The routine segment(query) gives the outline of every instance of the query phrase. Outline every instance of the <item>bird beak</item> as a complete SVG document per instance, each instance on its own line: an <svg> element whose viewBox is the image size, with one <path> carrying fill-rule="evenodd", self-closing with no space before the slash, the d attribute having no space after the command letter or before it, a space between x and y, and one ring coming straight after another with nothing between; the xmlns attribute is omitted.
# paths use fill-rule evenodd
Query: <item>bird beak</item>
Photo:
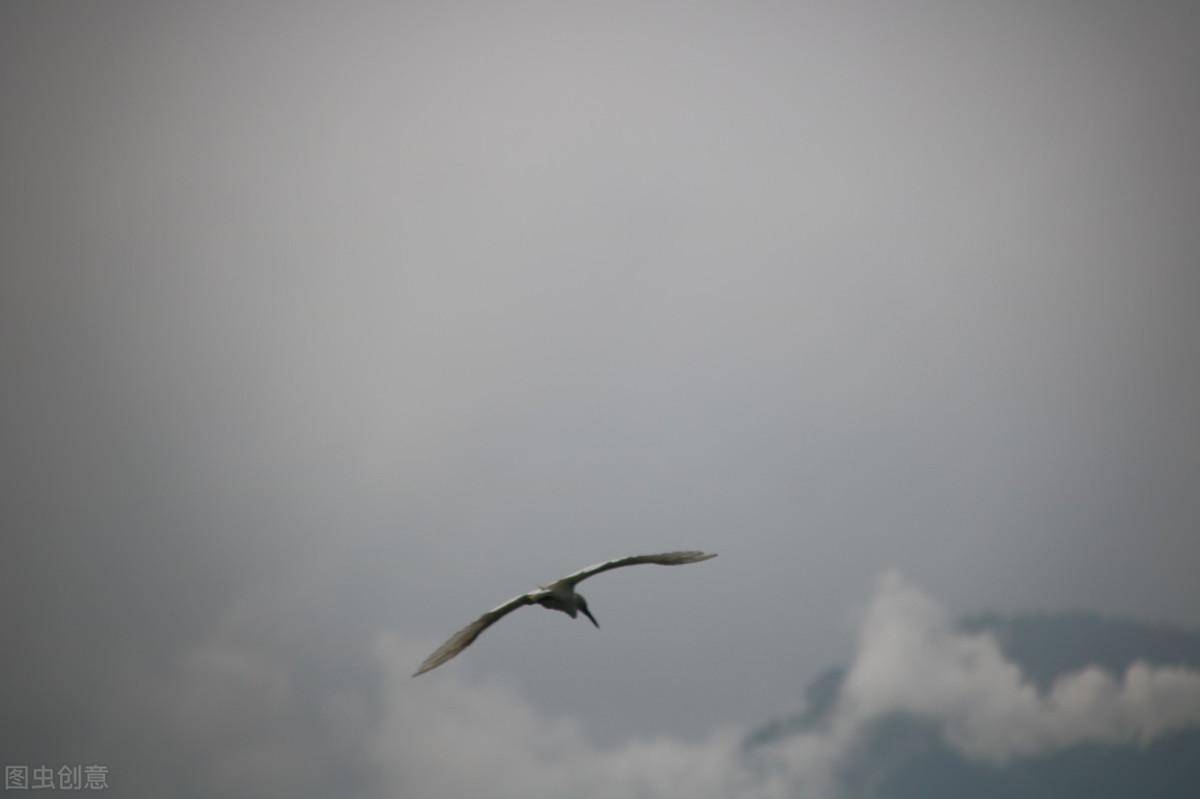
<svg viewBox="0 0 1200 799"><path fill-rule="evenodd" d="M579 609L588 617L595 627L599 628L598 622L595 619L590 612L590 611L585 608Z"/></svg>

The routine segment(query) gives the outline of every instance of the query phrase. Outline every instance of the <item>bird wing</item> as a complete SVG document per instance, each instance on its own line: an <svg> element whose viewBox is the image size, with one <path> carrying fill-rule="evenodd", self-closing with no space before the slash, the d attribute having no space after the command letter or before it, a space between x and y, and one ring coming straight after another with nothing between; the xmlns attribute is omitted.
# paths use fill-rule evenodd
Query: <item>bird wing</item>
<svg viewBox="0 0 1200 799"><path fill-rule="evenodd" d="M536 591L519 595L485 613L455 633L422 662L413 676L417 676L432 669L453 658L472 643L483 631L500 619L517 608L534 603L538 597L543 595L545 591Z"/></svg>
<svg viewBox="0 0 1200 799"><path fill-rule="evenodd" d="M611 560L593 565L566 576L557 581L552 585L557 586L573 587L586 578L605 571L626 566L647 563L663 565L679 565L698 562L714 558L716 554L710 554L699 551L677 551L664 553L628 556Z"/></svg>

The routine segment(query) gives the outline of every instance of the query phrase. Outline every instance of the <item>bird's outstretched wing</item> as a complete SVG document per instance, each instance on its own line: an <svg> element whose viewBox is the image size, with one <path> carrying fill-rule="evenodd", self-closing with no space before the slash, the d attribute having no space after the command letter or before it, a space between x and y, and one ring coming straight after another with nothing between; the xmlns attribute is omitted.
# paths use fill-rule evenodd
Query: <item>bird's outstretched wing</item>
<svg viewBox="0 0 1200 799"><path fill-rule="evenodd" d="M454 634L422 662L413 676L417 676L434 668L453 658L472 643L483 631L500 619L517 608L534 603L540 596L545 595L543 590L519 595L483 614L478 618Z"/></svg>
<svg viewBox="0 0 1200 799"><path fill-rule="evenodd" d="M552 585L557 586L573 587L586 578L605 571L626 566L647 563L663 565L679 565L699 562L716 557L716 553L712 554L696 551L676 551L664 553L629 556L595 564L566 576L557 581Z"/></svg>

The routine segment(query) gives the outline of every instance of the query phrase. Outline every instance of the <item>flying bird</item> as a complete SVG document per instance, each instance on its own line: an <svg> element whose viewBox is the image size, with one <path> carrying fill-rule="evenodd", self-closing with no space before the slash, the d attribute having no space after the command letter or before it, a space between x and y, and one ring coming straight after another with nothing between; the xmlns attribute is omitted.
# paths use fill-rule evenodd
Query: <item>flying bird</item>
<svg viewBox="0 0 1200 799"><path fill-rule="evenodd" d="M486 629L511 612L523 606L536 604L548 609L561 611L574 619L580 611L598 628L598 623L590 612L585 598L575 591L575 586L584 579L608 570L639 564L679 565L700 562L717 556L699 551L677 551L655 554L628 556L592 565L535 590L517 596L485 613L453 635L422 662L414 677L433 669L456 656L467 647Z"/></svg>

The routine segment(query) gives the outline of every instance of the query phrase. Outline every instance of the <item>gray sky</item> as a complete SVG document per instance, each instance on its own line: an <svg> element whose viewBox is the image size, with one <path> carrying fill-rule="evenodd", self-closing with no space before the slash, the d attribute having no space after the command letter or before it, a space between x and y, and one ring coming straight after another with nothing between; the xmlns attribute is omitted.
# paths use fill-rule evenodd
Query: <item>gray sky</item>
<svg viewBox="0 0 1200 799"><path fill-rule="evenodd" d="M1200 357L1200 101L1200 20L1187 3L825 4L178 4L9 2L0 7L0 189L3 526L4 756L14 762L95 760L168 791L244 794L251 772L268 782L320 752L321 795L365 793L390 784L362 759L389 724L386 708L443 682L512 692L531 718L567 718L601 747L655 735L684 743L798 707L806 680L854 653L856 627L881 572L895 567L957 614L978 609L1081 609L1200 625ZM677 548L716 550L720 559L687 569L618 571L585 586L602 630L537 611L515 614L454 662L412 683L380 678L379 651L416 662L459 625L514 593L604 557ZM208 751L283 729L311 743L230 765Z"/></svg>

